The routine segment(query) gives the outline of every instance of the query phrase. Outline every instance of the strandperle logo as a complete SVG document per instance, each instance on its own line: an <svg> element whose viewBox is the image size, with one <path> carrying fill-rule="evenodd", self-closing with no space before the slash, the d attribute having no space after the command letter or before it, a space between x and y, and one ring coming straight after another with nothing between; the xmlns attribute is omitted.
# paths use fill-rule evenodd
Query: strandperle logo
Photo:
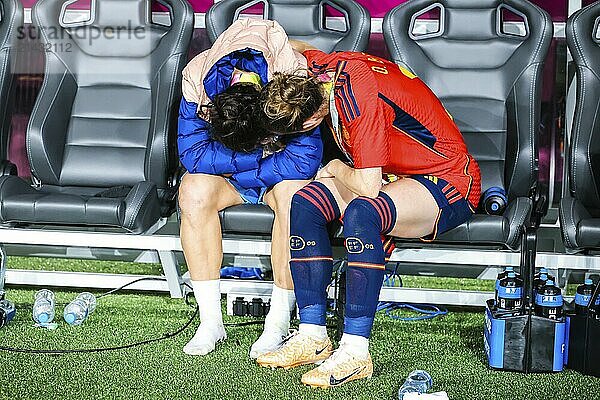
<svg viewBox="0 0 600 400"><path fill-rule="evenodd" d="M83 41L87 40L88 44L92 45L94 40L102 39L109 40L117 40L121 39L134 40L132 39L142 40L147 38L146 27L142 26L134 26L129 21L126 25L114 26L105 26L101 27L89 25L76 26L72 27L58 27L54 26L46 27L38 27L33 25L21 26L17 28L17 38L20 40L28 39L34 41L42 39L51 40L59 40L72 38Z"/></svg>

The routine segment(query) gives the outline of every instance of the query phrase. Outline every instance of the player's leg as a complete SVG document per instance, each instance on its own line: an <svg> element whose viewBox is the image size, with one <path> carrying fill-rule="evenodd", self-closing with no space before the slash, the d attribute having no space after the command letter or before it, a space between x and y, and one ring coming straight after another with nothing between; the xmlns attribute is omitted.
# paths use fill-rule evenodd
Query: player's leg
<svg viewBox="0 0 600 400"><path fill-rule="evenodd" d="M202 174L186 174L181 182L178 199L181 212L180 237L195 296L198 304L201 323L195 335L184 348L184 352L191 355L205 355L214 349L217 342L226 338L221 311L219 279L222 260L222 239L221 228L218 212L226 207L243 203L241 197L232 185L224 177Z"/></svg>
<svg viewBox="0 0 600 400"><path fill-rule="evenodd" d="M299 331L321 339L327 336L325 325L327 298L326 289L331 280L333 267L332 250L327 229L327 223L339 219L346 209L348 204L357 196L335 178L323 178L309 185L295 195L292 205L292 220L290 241L291 257L290 267L293 277L300 315L300 324Z"/></svg>
<svg viewBox="0 0 600 400"><path fill-rule="evenodd" d="M291 211L290 242L291 256L290 265L300 316L300 326L298 334L287 341L280 349L257 358L259 365L288 368L325 359L330 355L332 350L331 343L327 335L325 324L327 294L326 289L331 279L333 264L332 251L326 224L340 217L341 213L352 196L345 198L345 189L337 187L333 179L312 182L301 189L292 198Z"/></svg>
<svg viewBox="0 0 600 400"><path fill-rule="evenodd" d="M349 203L343 218L348 259L344 332L339 348L334 355L317 368L303 375L302 382L312 386L324 387L337 386L350 381L371 376L374 368L369 354L369 340L385 269L385 254L381 235L393 233L406 237L420 237L432 232L438 213L438 207L431 194L416 181L404 179L386 186L377 198L358 197Z"/></svg>
<svg viewBox="0 0 600 400"><path fill-rule="evenodd" d="M349 204L344 217L344 232L348 257L346 308L344 333L346 338L356 344L353 348L360 357L368 355L368 339L370 335L384 274L385 256L381 236L389 234L395 236L409 238L424 237L432 232L438 215L439 208L431 193L424 186L412 179L402 179L385 186L378 197L374 199L359 197Z"/></svg>
<svg viewBox="0 0 600 400"><path fill-rule="evenodd" d="M271 262L273 270L274 282L269 312L266 318L263 333L250 349L250 357L254 359L263 354L275 350L280 347L289 330L290 316L295 306L295 297L289 263L290 254L289 245L290 208L293 195L310 181L294 181L290 180L280 182L267 192L264 198L265 203L274 211L275 217L272 231L271 254Z"/></svg>

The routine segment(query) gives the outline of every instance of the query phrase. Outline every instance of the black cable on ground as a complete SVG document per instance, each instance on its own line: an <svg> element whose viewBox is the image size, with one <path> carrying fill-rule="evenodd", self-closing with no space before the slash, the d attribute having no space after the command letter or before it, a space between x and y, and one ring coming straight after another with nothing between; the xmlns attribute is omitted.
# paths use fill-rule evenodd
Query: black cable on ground
<svg viewBox="0 0 600 400"><path fill-rule="evenodd" d="M0 346L0 351L34 354L46 354L55 355L75 353L93 353L126 349L135 347L155 342L176 336L189 327L198 313L197 307L194 312L185 324L174 332L167 333L160 337L124 345L103 348L83 349L26 349L4 346ZM143 277L135 280L97 296L95 297L98 299L114 293L140 281L149 280L155 280L164 281L166 278L158 277Z"/></svg>
<svg viewBox="0 0 600 400"><path fill-rule="evenodd" d="M143 277L134 280L114 289L112 289L108 291L97 296L95 297L98 299L110 295L136 283L142 281L152 280L153 281L166 281L166 278L162 277Z"/></svg>
<svg viewBox="0 0 600 400"><path fill-rule="evenodd" d="M0 346L0 351L16 352L20 353L37 354L47 354L56 355L74 353L94 353L127 349L139 346L156 342L177 336L191 325L198 312L197 308L192 315L184 325L174 332L164 334L163 336L146 340L125 345L104 348L82 349L59 349L55 350L51 349L24 349Z"/></svg>
<svg viewBox="0 0 600 400"><path fill-rule="evenodd" d="M0 346L0 351L33 354L42 354L57 355L77 353L94 353L127 349L156 342L174 337L180 334L188 328L193 322L199 311L198 306L194 306L189 299L191 292L186 295L185 300L186 305L194 308L194 312L186 322L179 328L175 331L166 333L163 336L123 345L103 348L81 349L29 349L17 348L6 346ZM146 280L165 281L165 277L143 277L127 283L119 287L96 296L97 299L113 294L125 288L138 282ZM255 320L236 323L230 323L224 324L225 326L236 327L264 324L264 320ZM186 283L183 284L190 289L193 289Z"/></svg>

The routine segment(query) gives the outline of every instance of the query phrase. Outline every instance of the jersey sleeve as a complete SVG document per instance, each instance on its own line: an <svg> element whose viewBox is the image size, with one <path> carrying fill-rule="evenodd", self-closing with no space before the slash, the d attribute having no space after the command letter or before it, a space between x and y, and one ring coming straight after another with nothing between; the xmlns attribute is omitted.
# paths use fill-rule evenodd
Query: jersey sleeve
<svg viewBox="0 0 600 400"><path fill-rule="evenodd" d="M389 139L386 132L384 111L380 104L378 85L374 76L375 72L365 62L356 62L340 67L339 75L336 82L335 95L336 110L338 111L339 117L349 136L346 140L350 142L349 152L354 162L354 167L358 169L381 167L388 165L390 160L390 152Z"/></svg>

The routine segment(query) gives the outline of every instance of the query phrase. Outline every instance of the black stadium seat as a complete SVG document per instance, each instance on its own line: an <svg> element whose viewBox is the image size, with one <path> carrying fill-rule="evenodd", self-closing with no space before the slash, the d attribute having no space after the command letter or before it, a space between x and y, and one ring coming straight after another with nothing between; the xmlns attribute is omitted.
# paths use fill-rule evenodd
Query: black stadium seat
<svg viewBox="0 0 600 400"><path fill-rule="evenodd" d="M352 0L261 0L257 1L237 0L223 0L214 4L206 14L206 25L209 37L212 42L238 17L240 12L254 4L264 3L264 18L275 20L280 23L290 37L308 42L320 49L327 52L336 51L365 51L368 44L370 32L370 15L364 7ZM270 235L273 221L274 215L269 207L260 205L242 205L228 208L221 212L222 230L227 233L256 234ZM325 22L325 6L331 6L344 15L346 28L344 32L327 28Z"/></svg>
<svg viewBox="0 0 600 400"><path fill-rule="evenodd" d="M10 134L11 114L13 94L14 73L13 69L14 65L14 49L18 31L18 27L22 26L23 22L23 8L20 0L0 0L0 175L5 175L9 173L16 174L16 167L8 162L8 143Z"/></svg>
<svg viewBox="0 0 600 400"><path fill-rule="evenodd" d="M513 249L518 249L525 223L532 212L533 202L531 192L537 186L538 172L538 132L540 116L542 67L552 38L553 26L548 14L528 1L518 0L412 0L393 9L386 15L383 25L384 36L393 61L411 70L423 80L443 102L463 134L470 152L478 160L482 175L482 192L493 185L504 188L508 197L508 206L502 215L477 214L468 222L439 236L436 242L480 244L494 244ZM522 19L523 31L506 30L502 16L506 9ZM419 30L418 20L421 15L439 12L439 18L430 31Z"/></svg>
<svg viewBox="0 0 600 400"><path fill-rule="evenodd" d="M0 177L0 220L4 222L118 227L134 233L144 232L172 210L173 184L178 165L175 141L176 123L174 117L179 100L181 71L187 60L188 47L193 28L193 11L186 0L160 0L170 11L172 23L168 26L153 23L151 15L151 0L95 0L90 22L67 23L63 18L69 1L39 0L33 8L32 19L47 49L44 82L32 113L27 135L27 149L35 185L31 186L15 176Z"/></svg>
<svg viewBox="0 0 600 400"><path fill-rule="evenodd" d="M260 0L256 1L240 0L221 0L213 5L206 14L206 26L211 43L239 17L240 12L256 4L263 4L263 18L277 21L282 25L289 37L305 41L326 52L339 51L365 51L368 45L370 30L370 16L367 10L354 0ZM327 5L336 10L344 16L345 22L345 30L327 26L325 15Z"/></svg>
<svg viewBox="0 0 600 400"><path fill-rule="evenodd" d="M600 163L600 94L600 39L599 35L600 19L600 1L578 11L569 18L566 31L567 43L576 66L577 84L576 102L567 160L568 176L568 193L561 201L559 214L564 244L568 252L574 252L600 248Z"/></svg>

